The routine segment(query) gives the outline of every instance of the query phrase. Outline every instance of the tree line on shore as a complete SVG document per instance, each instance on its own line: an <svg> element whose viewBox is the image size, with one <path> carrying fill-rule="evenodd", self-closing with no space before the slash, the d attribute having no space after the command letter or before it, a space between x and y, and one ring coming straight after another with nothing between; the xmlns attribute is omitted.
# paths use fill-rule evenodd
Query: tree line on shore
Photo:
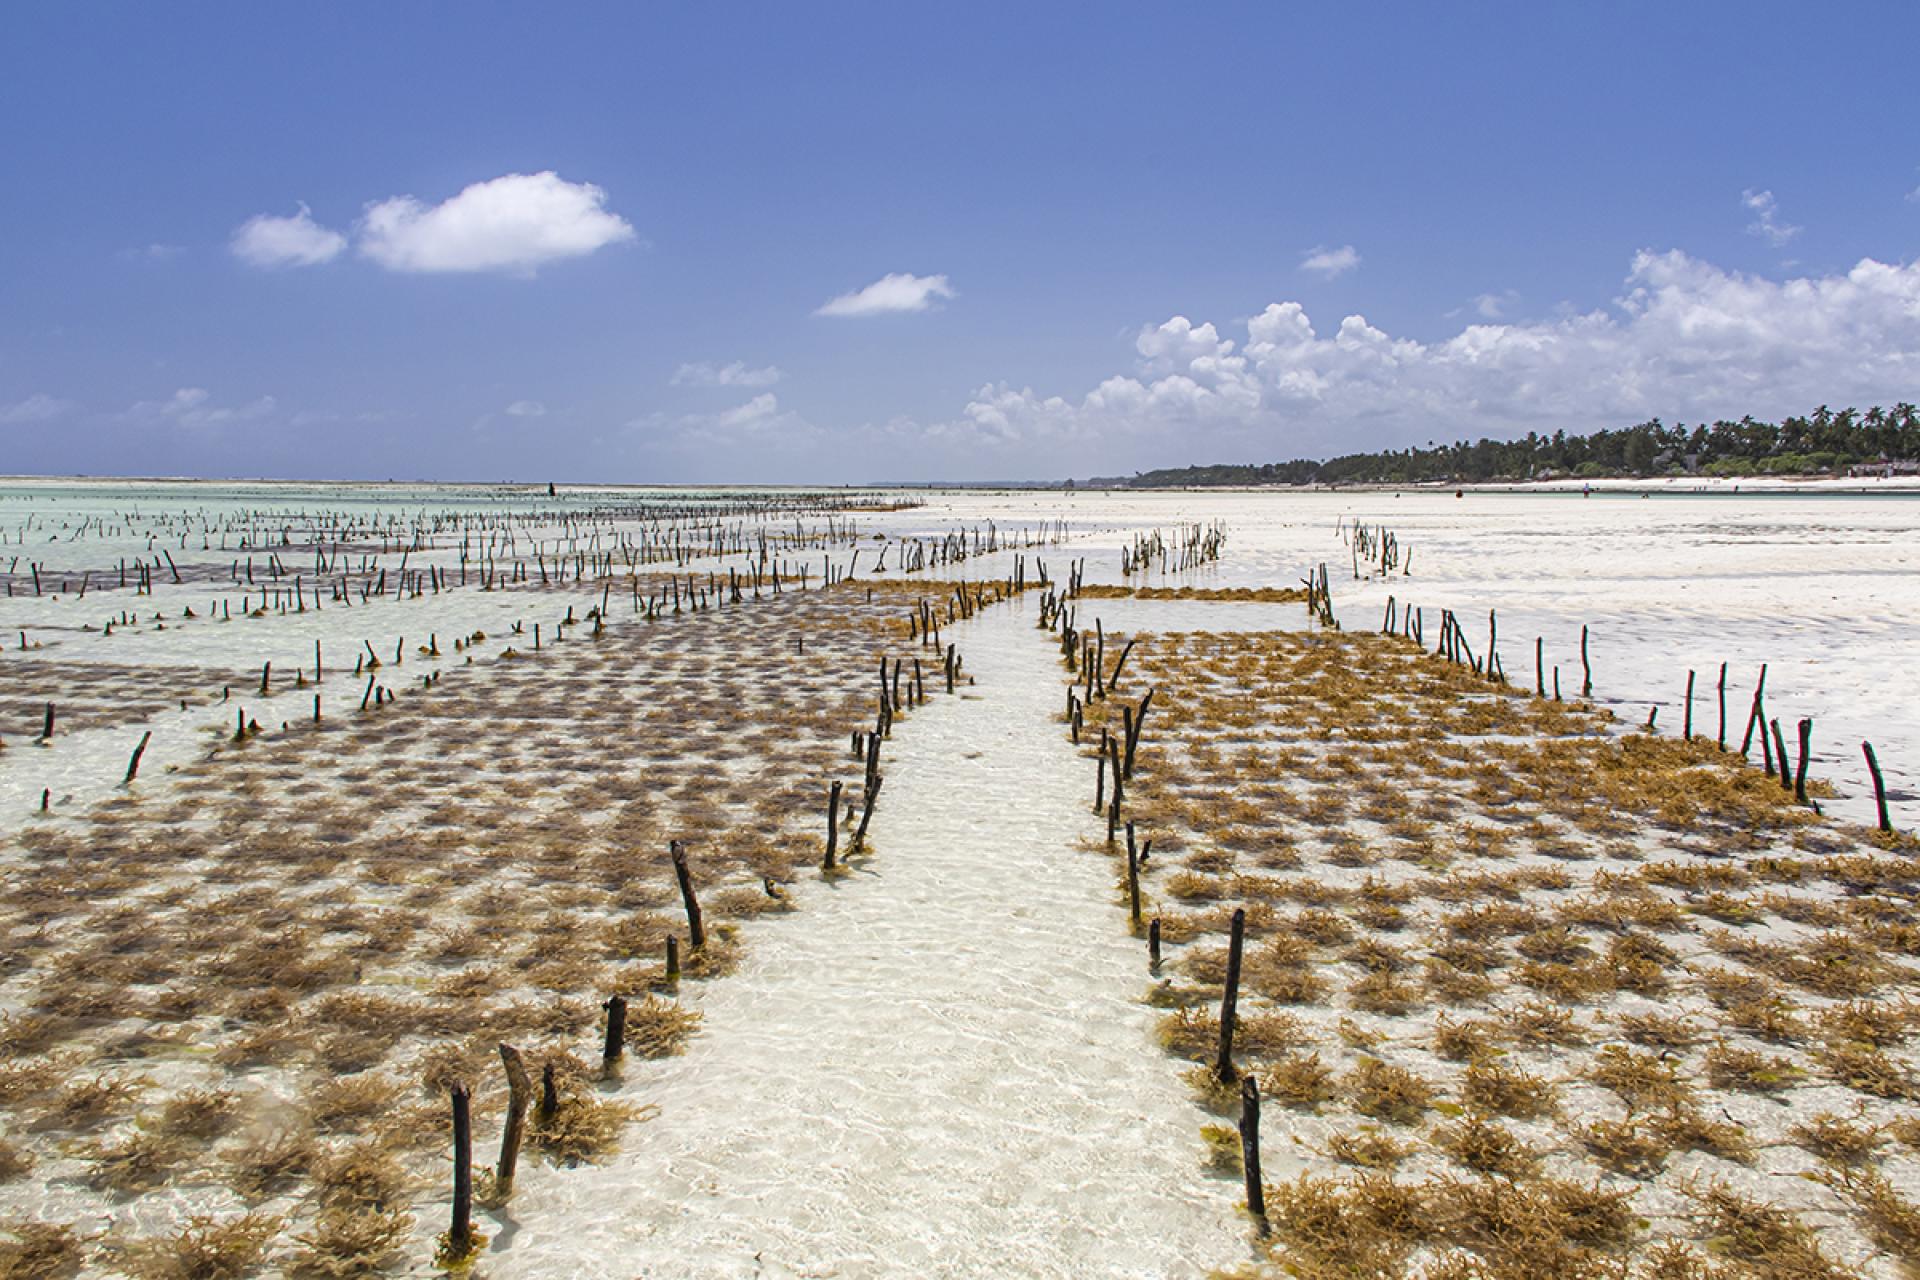
<svg viewBox="0 0 1920 1280"><path fill-rule="evenodd" d="M1680 475L1728 476L1833 474L1853 468L1913 470L1920 457L1920 410L1904 401L1891 408L1831 410L1824 405L1804 416L1786 416L1776 423L1747 418L1694 425L1665 425L1657 418L1627 428L1580 434L1530 432L1520 439L1466 441L1340 456L1322 461L1307 459L1261 464L1224 464L1158 469L1124 477L1094 478L1091 485L1113 487L1468 482Z"/></svg>

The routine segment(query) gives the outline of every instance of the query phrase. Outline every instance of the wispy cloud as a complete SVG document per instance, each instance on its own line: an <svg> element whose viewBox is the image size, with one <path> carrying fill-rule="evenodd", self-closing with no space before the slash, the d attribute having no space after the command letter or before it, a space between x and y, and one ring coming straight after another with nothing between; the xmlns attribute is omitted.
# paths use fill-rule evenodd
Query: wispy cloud
<svg viewBox="0 0 1920 1280"><path fill-rule="evenodd" d="M892 273L860 289L832 298L813 313L818 316L835 317L856 317L899 312L920 312L930 309L935 299L950 299L956 296L945 275L918 276L906 273Z"/></svg>
<svg viewBox="0 0 1920 1280"><path fill-rule="evenodd" d="M312 217L308 206L302 202L293 216L256 215L240 225L233 234L230 243L232 254L249 265L265 269L317 265L336 258L348 245L343 234L318 224Z"/></svg>
<svg viewBox="0 0 1920 1280"><path fill-rule="evenodd" d="M1797 225L1787 224L1779 218L1777 200L1771 190L1757 190L1749 189L1742 192L1742 204L1755 214L1755 220L1746 227L1747 233L1763 238L1776 248L1783 247L1800 234L1803 228Z"/></svg>
<svg viewBox="0 0 1920 1280"><path fill-rule="evenodd" d="M1330 280L1358 268L1362 260L1357 250L1351 244L1332 248L1317 246L1303 254L1300 269Z"/></svg>
<svg viewBox="0 0 1920 1280"><path fill-rule="evenodd" d="M544 403L539 401L522 399L515 401L506 406L504 411L508 416L522 418L536 418L545 416L548 411Z"/></svg>
<svg viewBox="0 0 1920 1280"><path fill-rule="evenodd" d="M209 428L260 420L273 414L278 405L275 398L267 395L240 405L223 406L213 403L209 391L198 387L186 387L178 389L166 400L137 402L127 410L126 417L136 422L153 423L170 423L191 428Z"/></svg>
<svg viewBox="0 0 1920 1280"><path fill-rule="evenodd" d="M533 174L511 174L470 185L440 204L428 206L412 196L394 197L369 205L357 228L359 253L391 271L415 273L502 272L530 275L541 265L586 255L636 237L631 224L606 208L606 192L591 183L568 183L551 170Z"/></svg>
<svg viewBox="0 0 1920 1280"><path fill-rule="evenodd" d="M56 398L44 393L35 393L17 402L10 404L0 404L0 425L28 425L49 422L65 416L76 407L72 402Z"/></svg>
<svg viewBox="0 0 1920 1280"><path fill-rule="evenodd" d="M670 379L670 385L702 387L735 387L754 388L774 385L782 379L784 373L776 366L752 368L737 360L724 365L701 361L681 364Z"/></svg>

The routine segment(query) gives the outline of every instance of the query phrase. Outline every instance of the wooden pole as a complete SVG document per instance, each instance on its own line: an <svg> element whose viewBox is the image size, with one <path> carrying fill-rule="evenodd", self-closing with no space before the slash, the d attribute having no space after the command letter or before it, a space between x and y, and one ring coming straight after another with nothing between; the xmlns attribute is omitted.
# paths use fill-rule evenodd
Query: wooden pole
<svg viewBox="0 0 1920 1280"><path fill-rule="evenodd" d="M152 736L152 731L146 731L132 754L124 781L127 785L135 780L142 758Z"/></svg>
<svg viewBox="0 0 1920 1280"><path fill-rule="evenodd" d="M1868 742L1862 742L1862 748L1874 787L1878 818L1878 826L1880 831L1889 833L1893 832L1886 796L1884 781L1872 744Z"/></svg>
<svg viewBox="0 0 1920 1280"><path fill-rule="evenodd" d="M1796 800L1803 805L1809 803L1806 788L1806 779L1810 755L1810 742L1813 723L1811 718L1802 718L1798 723L1798 753L1794 779L1794 788Z"/></svg>
<svg viewBox="0 0 1920 1280"><path fill-rule="evenodd" d="M519 1151L523 1139L526 1117L531 1099L531 1083L521 1053L511 1045L501 1044L499 1050L508 1079L509 1089L509 1103L495 1179L495 1195L498 1200L505 1201L512 1193Z"/></svg>
<svg viewBox="0 0 1920 1280"><path fill-rule="evenodd" d="M1771 719L1772 738L1779 764L1778 775L1783 791L1790 791L1794 788L1788 764L1788 756L1784 736L1778 719Z"/></svg>
<svg viewBox="0 0 1920 1280"><path fill-rule="evenodd" d="M1161 921L1159 917L1155 917L1150 921L1148 933L1148 943L1150 967L1150 971L1157 972L1160 966L1162 958L1161 951Z"/></svg>
<svg viewBox="0 0 1920 1280"><path fill-rule="evenodd" d="M1582 699L1591 699L1591 671L1588 648L1589 633L1587 626L1583 625L1581 636L1581 657L1583 672Z"/></svg>
<svg viewBox="0 0 1920 1280"><path fill-rule="evenodd" d="M1126 824L1127 847L1128 881L1130 904L1130 921L1133 928L1137 931L1142 922L1141 896L1139 877L1139 858L1135 841L1135 823L1130 819Z"/></svg>
<svg viewBox="0 0 1920 1280"><path fill-rule="evenodd" d="M696 897L684 848L678 840L670 841L670 851L689 923L690 945L695 950L702 948L706 939L701 910Z"/></svg>
<svg viewBox="0 0 1920 1280"><path fill-rule="evenodd" d="M1718 722L1717 745L1722 752L1726 750L1727 719L1726 696L1726 683L1727 665L1724 661L1720 666L1717 688L1718 712Z"/></svg>
<svg viewBox="0 0 1920 1280"><path fill-rule="evenodd" d="M607 1015L603 1053L603 1064L609 1068L624 1055L624 1038L627 1009L627 1001L623 996L613 995L604 1004Z"/></svg>
<svg viewBox="0 0 1920 1280"><path fill-rule="evenodd" d="M455 1083L450 1088L453 1136L453 1198L451 1220L447 1241L447 1256L454 1259L463 1259L471 1253L473 1246L471 1214L472 1204L472 1141L469 1087L463 1083Z"/></svg>
<svg viewBox="0 0 1920 1280"><path fill-rule="evenodd" d="M1692 738L1693 706L1694 700L1695 678L1696 674L1693 670L1689 670L1687 679L1686 692L1686 698L1683 723L1683 740L1691 742Z"/></svg>
<svg viewBox="0 0 1920 1280"><path fill-rule="evenodd" d="M1245 926L1245 908L1236 908L1232 918L1227 974L1220 1016L1220 1041L1214 1072L1216 1079L1223 1084L1230 1083L1236 1078L1232 1060L1232 1046L1237 1014L1237 994L1241 971Z"/></svg>
<svg viewBox="0 0 1920 1280"><path fill-rule="evenodd" d="M1264 1188L1261 1168L1259 1136L1260 1096L1257 1078L1250 1073L1241 1080L1242 1109L1239 1123L1248 1212L1256 1221L1258 1233L1263 1236L1269 1233L1264 1196Z"/></svg>
<svg viewBox="0 0 1920 1280"><path fill-rule="evenodd" d="M831 783L829 803L827 814L827 838L823 866L824 871L834 871L838 836L838 812L843 783L839 780L835 780Z"/></svg>

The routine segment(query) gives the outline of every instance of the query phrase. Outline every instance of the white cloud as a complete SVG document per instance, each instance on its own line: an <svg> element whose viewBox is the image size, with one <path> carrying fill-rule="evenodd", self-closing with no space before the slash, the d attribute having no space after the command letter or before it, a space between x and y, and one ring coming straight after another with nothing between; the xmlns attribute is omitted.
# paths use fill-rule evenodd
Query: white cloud
<svg viewBox="0 0 1920 1280"><path fill-rule="evenodd" d="M1803 411L1816 404L1890 404L1911 397L1920 377L1920 262L1895 266L1865 258L1845 274L1777 280L1734 273L1676 251L1638 253L1612 306L1534 323L1475 323L1432 343L1392 336L1353 314L1323 336L1298 302L1273 303L1249 321L1244 346L1182 316L1140 331L1137 366L1072 399L994 383L977 391L959 419L924 430L930 443L1018 452L1027 464L1109 472L1131 466L1206 462L1220 455L1268 460L1419 443L1429 439L1623 426L1650 416L1694 420Z"/></svg>
<svg viewBox="0 0 1920 1280"><path fill-rule="evenodd" d="M782 379L784 373L776 366L750 368L744 362L736 360L725 365L717 365L705 361L680 364L670 380L670 385L705 387L736 387L754 388L774 385Z"/></svg>
<svg viewBox="0 0 1920 1280"><path fill-rule="evenodd" d="M725 429L736 429L762 423L778 414L778 399L773 393L767 392L754 397L747 402L716 415L714 422L716 426Z"/></svg>
<svg viewBox="0 0 1920 1280"><path fill-rule="evenodd" d="M934 299L949 299L956 296L945 275L917 276L906 273L892 273L858 290L837 296L814 311L816 316L853 317L899 312L920 312L929 309Z"/></svg>
<svg viewBox="0 0 1920 1280"><path fill-rule="evenodd" d="M529 275L542 264L589 254L606 246L634 239L634 230L624 219L605 208L606 193L594 184L565 182L550 170L535 174L511 174L470 185L439 205L428 206L411 196L395 197L369 205L358 227L358 252L391 271L424 273L502 271Z"/></svg>
<svg viewBox="0 0 1920 1280"><path fill-rule="evenodd" d="M534 418L546 416L547 409L543 402L531 400L518 400L508 405L504 411L508 416L526 418Z"/></svg>
<svg viewBox="0 0 1920 1280"><path fill-rule="evenodd" d="M1300 265L1302 270L1318 274L1329 280L1358 268L1362 260L1360 255L1351 244L1330 249L1323 246L1317 246L1304 254Z"/></svg>
<svg viewBox="0 0 1920 1280"><path fill-rule="evenodd" d="M1784 223L1779 219L1776 198L1770 190L1757 191L1749 189L1742 192L1742 204L1756 215L1755 221L1748 225L1747 232L1765 239L1775 247L1783 247L1802 232L1803 227Z"/></svg>
<svg viewBox="0 0 1920 1280"><path fill-rule="evenodd" d="M42 393L36 393L12 404L0 404L0 425L30 425L53 421L67 414L75 407L73 403Z"/></svg>
<svg viewBox="0 0 1920 1280"><path fill-rule="evenodd" d="M254 267L269 268L315 265L329 261L339 255L348 244L345 236L314 221L307 206L303 202L295 215L288 217L260 214L249 219L236 229L230 241L231 252L239 259Z"/></svg>
<svg viewBox="0 0 1920 1280"><path fill-rule="evenodd" d="M171 423L190 428L207 428L259 420L272 415L277 406L275 398L268 395L238 406L219 406L211 403L210 393L203 388L188 387L178 389L165 401L139 401L128 409L126 416L134 421L152 423Z"/></svg>
<svg viewBox="0 0 1920 1280"><path fill-rule="evenodd" d="M1483 319L1496 320L1503 318L1510 307L1518 301L1519 296L1514 290L1507 290L1499 293L1484 293L1476 296L1473 300L1474 309Z"/></svg>

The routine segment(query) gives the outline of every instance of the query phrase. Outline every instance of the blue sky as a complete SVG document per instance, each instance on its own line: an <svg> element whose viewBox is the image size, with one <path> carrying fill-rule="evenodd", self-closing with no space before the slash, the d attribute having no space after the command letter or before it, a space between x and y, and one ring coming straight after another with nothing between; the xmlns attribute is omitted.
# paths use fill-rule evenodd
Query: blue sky
<svg viewBox="0 0 1920 1280"><path fill-rule="evenodd" d="M0 444L0 471L649 481L1024 478L1335 453L1453 437L1782 411L1920 397L1920 115L1909 87L1920 14L1912 5L1283 6L158 6L21 3L0 12Z"/></svg>

